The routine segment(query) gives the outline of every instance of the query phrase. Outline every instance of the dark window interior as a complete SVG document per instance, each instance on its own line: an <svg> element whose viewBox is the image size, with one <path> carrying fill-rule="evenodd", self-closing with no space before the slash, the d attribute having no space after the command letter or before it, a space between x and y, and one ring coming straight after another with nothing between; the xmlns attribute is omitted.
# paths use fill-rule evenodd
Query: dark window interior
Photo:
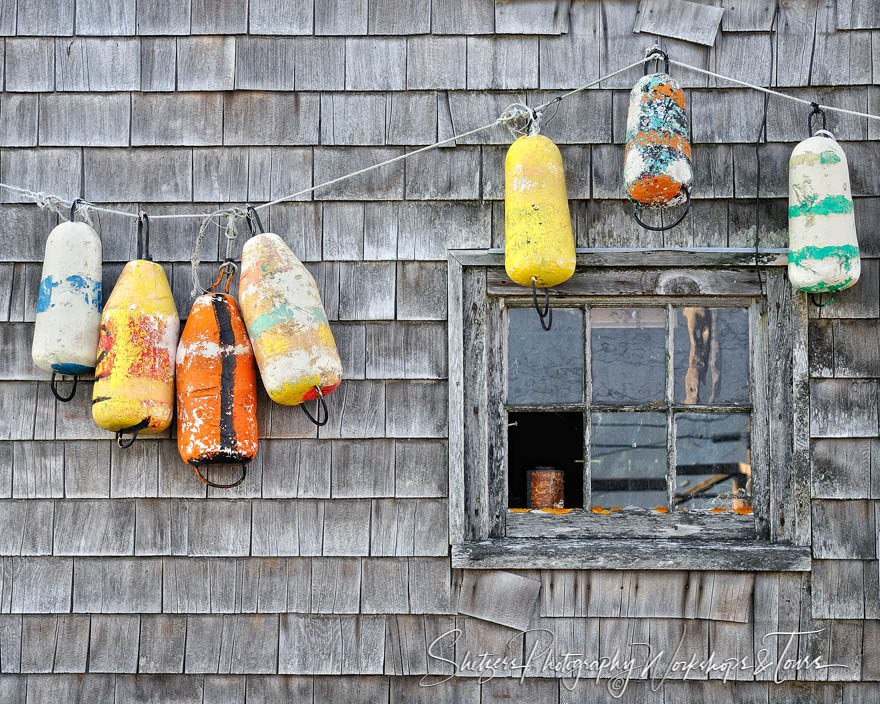
<svg viewBox="0 0 880 704"><path fill-rule="evenodd" d="M579 412L510 412L508 418L509 428L508 445L509 507L514 508L528 508L527 483L526 472L538 466L551 466L564 471L564 499L566 508L583 507L583 414Z"/></svg>

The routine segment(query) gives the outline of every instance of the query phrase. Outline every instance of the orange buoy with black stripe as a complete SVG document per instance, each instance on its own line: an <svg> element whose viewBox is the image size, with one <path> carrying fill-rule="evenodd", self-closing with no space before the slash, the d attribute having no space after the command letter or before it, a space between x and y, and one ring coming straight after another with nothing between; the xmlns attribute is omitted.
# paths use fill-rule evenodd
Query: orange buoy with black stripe
<svg viewBox="0 0 880 704"><path fill-rule="evenodd" d="M246 475L246 466L256 455L258 444L256 369L253 351L242 316L235 300L230 294L213 291L224 274L223 270L211 290L197 298L192 307L177 349L177 407L178 449L182 459L194 468L200 479L212 487L231 488L241 483ZM230 484L217 484L203 477L200 467L232 464L242 466L241 478ZM224 266L232 273L235 266L228 262Z"/></svg>

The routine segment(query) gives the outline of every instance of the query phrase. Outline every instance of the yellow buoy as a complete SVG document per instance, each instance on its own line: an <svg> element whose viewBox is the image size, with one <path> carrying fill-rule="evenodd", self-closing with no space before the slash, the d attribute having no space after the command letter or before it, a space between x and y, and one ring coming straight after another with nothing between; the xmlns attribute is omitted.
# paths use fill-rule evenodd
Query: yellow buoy
<svg viewBox="0 0 880 704"><path fill-rule="evenodd" d="M545 288L560 284L571 277L575 269L575 245L572 230L561 154L553 141L539 134L518 137L507 152L505 167L505 266L508 276L519 285Z"/></svg>
<svg viewBox="0 0 880 704"><path fill-rule="evenodd" d="M170 426L174 411L174 382L176 350L179 330L178 314L165 273L160 265L148 260L135 260L126 264L102 312L92 409L93 419L99 427L116 432L118 441L124 433L149 434L161 432Z"/></svg>

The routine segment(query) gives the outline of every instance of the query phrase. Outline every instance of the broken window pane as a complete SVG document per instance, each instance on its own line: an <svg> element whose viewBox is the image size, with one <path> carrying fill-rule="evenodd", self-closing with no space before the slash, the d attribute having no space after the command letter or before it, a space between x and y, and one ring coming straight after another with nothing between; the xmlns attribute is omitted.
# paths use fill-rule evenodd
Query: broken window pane
<svg viewBox="0 0 880 704"><path fill-rule="evenodd" d="M591 320L591 348L592 394L594 403L623 404L661 402L665 399L665 310L659 307L649 308L607 308L595 307L590 310Z"/></svg>
<svg viewBox="0 0 880 704"><path fill-rule="evenodd" d="M677 479L675 504L677 508L700 509L746 509L751 507L751 473L749 449L749 415L745 413L717 413L709 414L681 413L676 415Z"/></svg>
<svg viewBox="0 0 880 704"><path fill-rule="evenodd" d="M584 345L583 310L574 308L554 308L551 331L545 331L541 328L537 312L532 308L511 308L508 312L508 403L524 405L583 403L584 367Z"/></svg>
<svg viewBox="0 0 880 704"><path fill-rule="evenodd" d="M745 308L682 307L674 309L674 350L675 402L685 404L743 404L749 402L749 346L748 313Z"/></svg>
<svg viewBox="0 0 880 704"><path fill-rule="evenodd" d="M666 417L665 413L643 412L598 412L592 414L591 435L591 481L592 495L591 504L608 508L634 506L653 508L667 506L666 476Z"/></svg>

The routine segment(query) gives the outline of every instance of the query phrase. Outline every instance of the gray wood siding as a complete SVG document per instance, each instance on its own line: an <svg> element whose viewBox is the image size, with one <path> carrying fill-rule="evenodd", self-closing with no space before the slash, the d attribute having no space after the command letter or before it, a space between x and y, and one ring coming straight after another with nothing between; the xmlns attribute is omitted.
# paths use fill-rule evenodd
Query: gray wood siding
<svg viewBox="0 0 880 704"><path fill-rule="evenodd" d="M246 482L230 493L206 488L180 460L171 431L123 451L90 421L90 381L69 405L57 403L30 352L44 241L59 218L6 191L0 194L0 701L15 704L74 702L217 704L342 701L369 704L614 701L602 678L575 688L531 665L522 684L510 669L486 684L466 675L427 689L419 681L452 674L448 660L488 651L522 656L552 634L558 647L599 657L633 641L726 659L781 654L787 643L772 631L820 631L792 639L789 657L821 657L847 667L798 673L794 682L776 684L770 671L684 681L674 675L658 692L637 675L621 701L676 704L695 701L872 702L880 685L880 267L879 123L829 112L828 125L848 154L863 260L862 281L823 311L809 310L809 350L797 360L811 404L808 418L770 418L770 424L797 423L803 452L769 460L805 463L809 433L809 506L792 532L810 562L811 572L731 572L691 569L452 570L449 545L463 541L462 526L448 521L450 504L474 509L485 486L461 495L447 481L479 435L450 448L450 424L488 420L485 398L466 388L449 408L449 370L462 366L462 349L448 348L448 326L466 324L471 345L490 345L480 326L488 310L446 309L464 293L446 251L504 247L503 158L512 136L501 127L270 209L262 222L285 239L316 277L343 361L346 381L328 400L332 420L319 430L260 391L260 451ZM514 101L535 105L634 61L658 37L673 58L848 109L880 113L880 12L870 0L790 0L761 0L684 3L679 0L217 0L0 0L0 181L70 197L82 197L132 212L188 213L266 201L490 122ZM760 94L673 66L687 93L696 175L693 212L676 230L653 234L634 225L620 185L627 95L640 67L563 102L544 130L562 150L578 247L752 247L758 193L763 247L787 246L787 159L794 144L805 137L807 108L771 98L758 184L754 142L763 105ZM182 318L191 307L189 261L197 220L153 222L152 251L166 269ZM103 242L107 293L135 249L135 221L94 213ZM225 241L213 226L202 248L203 279L214 273ZM792 370L770 336L772 383L777 391ZM797 300L767 315L781 326ZM785 502L788 491L770 482L771 501Z"/></svg>

